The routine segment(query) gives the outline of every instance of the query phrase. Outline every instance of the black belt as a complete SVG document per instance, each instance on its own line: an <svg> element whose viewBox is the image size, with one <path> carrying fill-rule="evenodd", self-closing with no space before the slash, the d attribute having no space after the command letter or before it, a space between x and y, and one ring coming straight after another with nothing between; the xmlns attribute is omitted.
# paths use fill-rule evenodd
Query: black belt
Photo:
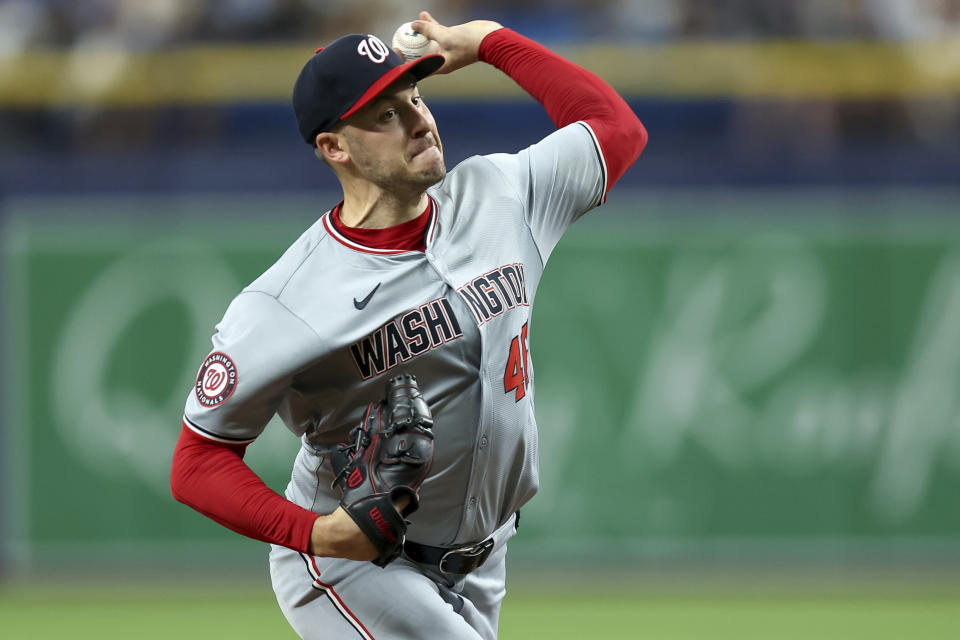
<svg viewBox="0 0 960 640"><path fill-rule="evenodd" d="M480 567L486 561L493 548L495 541L491 538L478 544L452 548L427 546L410 541L404 541L404 551L408 558L418 563L436 566L443 575L456 574L465 575Z"/></svg>
<svg viewBox="0 0 960 640"><path fill-rule="evenodd" d="M403 550L408 558L418 563L436 566L442 574L447 575L452 574L465 575L480 567L486 560L492 551L494 544L492 537L484 541L473 545L451 548L429 546L410 541L404 541ZM515 514L514 526L518 530L520 513L518 510Z"/></svg>

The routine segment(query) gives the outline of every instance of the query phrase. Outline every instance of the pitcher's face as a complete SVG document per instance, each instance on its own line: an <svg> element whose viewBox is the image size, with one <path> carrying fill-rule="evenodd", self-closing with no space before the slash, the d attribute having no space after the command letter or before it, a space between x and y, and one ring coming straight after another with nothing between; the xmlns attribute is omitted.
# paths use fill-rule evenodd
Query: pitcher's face
<svg viewBox="0 0 960 640"><path fill-rule="evenodd" d="M345 146L355 167L362 176L387 191L422 191L441 180L446 174L441 141L432 114L421 97L412 76L405 75L358 111L347 118L340 131L346 142Z"/></svg>

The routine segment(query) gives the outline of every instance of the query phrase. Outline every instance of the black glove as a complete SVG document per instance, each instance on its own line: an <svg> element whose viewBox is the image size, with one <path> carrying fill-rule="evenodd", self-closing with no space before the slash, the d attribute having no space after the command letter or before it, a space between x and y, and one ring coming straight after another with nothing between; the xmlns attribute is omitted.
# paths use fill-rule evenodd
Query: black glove
<svg viewBox="0 0 960 640"><path fill-rule="evenodd" d="M406 374L391 378L387 383L385 400L368 405L362 422L350 432L351 442L339 445L331 454L330 461L335 477L333 485L341 490L340 504L370 540L380 555L373 563L383 567L400 555L407 527L405 518L419 508L419 488L429 472L434 453L433 422L431 413L419 390L415 376ZM395 504L404 495L410 499L399 511Z"/></svg>

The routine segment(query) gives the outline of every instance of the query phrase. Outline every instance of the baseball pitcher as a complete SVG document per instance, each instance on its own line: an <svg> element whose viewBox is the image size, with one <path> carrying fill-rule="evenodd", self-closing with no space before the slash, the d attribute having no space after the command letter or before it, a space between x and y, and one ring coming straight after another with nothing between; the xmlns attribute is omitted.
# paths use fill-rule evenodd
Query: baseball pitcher
<svg viewBox="0 0 960 640"><path fill-rule="evenodd" d="M440 52L407 62L374 35L346 35L320 50L305 63L293 89L293 105L301 137L340 180L344 196L296 241L273 266L236 296L219 324L186 405L170 478L174 497L240 534L271 543L270 572L280 608L300 637L387 640L494 639L505 586L506 543L517 530L520 509L538 491L538 459L534 401L534 370L530 352L532 306L545 264L567 226L603 202L609 189L636 159L647 141L647 132L626 103L598 77L500 24L482 20L446 28L424 11L412 27L438 44ZM417 81L433 73L449 73L480 60L503 71L543 105L558 130L519 153L471 157L447 172L442 140L432 114L417 90ZM244 452L275 413L303 441L284 497L271 491L243 461Z"/></svg>

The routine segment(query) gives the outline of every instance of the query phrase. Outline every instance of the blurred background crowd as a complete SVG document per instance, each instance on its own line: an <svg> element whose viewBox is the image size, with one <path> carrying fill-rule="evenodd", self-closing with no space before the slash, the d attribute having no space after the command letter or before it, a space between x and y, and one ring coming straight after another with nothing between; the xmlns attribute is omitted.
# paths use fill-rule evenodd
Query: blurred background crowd
<svg viewBox="0 0 960 640"><path fill-rule="evenodd" d="M289 112L289 90L306 52L348 32L369 32L387 39L397 26L425 8L449 25L481 16L498 20L586 65L610 82L633 104L653 134L648 154L659 156L643 174L629 173L628 184L709 184L956 183L960 123L960 0L527 0L426 0L418 6L395 0L0 0L0 190L5 193L119 189L237 189L311 188L319 178L298 169L297 141ZM474 76L464 73L428 86L428 98L438 111L455 162L468 153L514 148L534 141L547 124L537 107L502 89L472 86ZM254 153L270 160L253 177L237 181L238 161ZM477 95L488 105L499 104L493 136L478 131L495 110L478 106ZM203 151L210 158L187 177L171 167L186 166ZM132 174L131 158L82 154L139 152L140 169Z"/></svg>
<svg viewBox="0 0 960 640"><path fill-rule="evenodd" d="M507 22L531 36L563 41L636 39L655 40L682 38L768 38L775 37L885 39L946 37L960 33L960 0L949 0L528 0L519 3L506 0L427 0L417 5L441 15L450 24L481 17ZM119 46L146 49L212 41L321 40L351 31L387 31L410 17L413 4L402 0L153 0L5 0L0 3L0 48L7 51L33 47Z"/></svg>

